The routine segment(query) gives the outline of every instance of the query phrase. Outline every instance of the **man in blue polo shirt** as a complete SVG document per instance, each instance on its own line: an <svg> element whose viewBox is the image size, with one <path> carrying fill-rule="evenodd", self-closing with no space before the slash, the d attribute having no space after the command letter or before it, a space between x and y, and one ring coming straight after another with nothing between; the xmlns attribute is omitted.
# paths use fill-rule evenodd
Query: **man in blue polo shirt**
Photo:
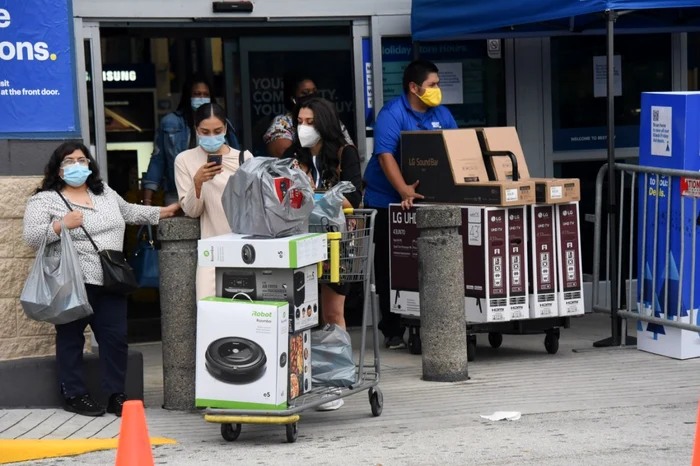
<svg viewBox="0 0 700 466"><path fill-rule="evenodd" d="M400 136L402 131L453 129L458 127L448 108L440 105L442 96L439 86L438 68L433 63L417 59L406 67L403 77L403 94L384 105L377 118L374 130L374 155L369 161L364 177L366 183L364 201L366 206L377 210L375 230L375 273L382 317L379 327L385 337L386 348L397 349L405 348L406 344L403 338L404 330L400 324L400 315L391 312L390 301L389 257L389 227L388 206L392 203L401 203L404 209L410 208L415 200L424 198L416 192L419 181L409 186L405 181L401 172Z"/></svg>

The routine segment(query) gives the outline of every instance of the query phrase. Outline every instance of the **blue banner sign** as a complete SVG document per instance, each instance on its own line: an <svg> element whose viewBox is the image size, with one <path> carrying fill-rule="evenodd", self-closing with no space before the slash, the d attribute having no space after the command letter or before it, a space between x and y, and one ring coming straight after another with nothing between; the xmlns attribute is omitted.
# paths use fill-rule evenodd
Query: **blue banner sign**
<svg viewBox="0 0 700 466"><path fill-rule="evenodd" d="M77 125L75 79L73 57L72 14L70 0L24 0L20 1L0 0L0 137L42 138L51 135L75 134Z"/></svg>

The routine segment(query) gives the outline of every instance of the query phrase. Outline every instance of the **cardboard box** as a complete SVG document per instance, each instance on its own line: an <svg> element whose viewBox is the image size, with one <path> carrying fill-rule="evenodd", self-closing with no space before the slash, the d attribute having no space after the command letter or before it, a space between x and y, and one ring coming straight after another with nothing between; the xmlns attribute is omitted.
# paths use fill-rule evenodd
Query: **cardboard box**
<svg viewBox="0 0 700 466"><path fill-rule="evenodd" d="M693 225L700 214L700 202L694 211L693 201L700 195L693 181L685 178L660 176L657 182L655 175L648 175L646 182L643 176L638 177L638 261L638 281L637 298L639 313L663 319L665 305L668 320L697 324L690 319L697 313L700 302L700 274L696 273L694 284L690 273L693 260L700 265L700 248L696 248L695 258L691 246L694 233ZM639 166L700 171L700 134L697 130L700 120L700 92L656 92L642 94L640 126ZM653 323L640 323L638 327L638 349L678 359L700 357L700 339L697 332L691 332ZM666 226L666 218L671 218L669 235ZM668 296L664 285L668 277ZM685 218L680 217L682 204ZM651 289L655 281L657 289Z"/></svg>
<svg viewBox="0 0 700 466"><path fill-rule="evenodd" d="M509 266L509 248L516 248L516 254L524 255L519 244L525 234L518 225L518 213L522 213L525 208L489 208L464 206L462 210L463 219L460 231L463 240L465 289L465 320L472 322L486 322L511 320L508 298L508 287L514 278L524 281L526 290L527 274L517 275ZM390 224L390 301L392 312L411 317L420 317L420 298L418 288L418 270L417 241L419 234L416 224L415 212L420 206L405 211L396 203L389 206ZM521 318L527 318L527 301L522 308L526 293L517 286L516 304L519 312L526 313ZM507 224L513 211L514 242L509 245ZM522 266L526 268L524 260Z"/></svg>
<svg viewBox="0 0 700 466"><path fill-rule="evenodd" d="M530 315L528 299L528 283L529 279L528 266L527 239L527 232L528 228L526 211L528 207L512 207L507 209L508 241L509 248L508 253L508 265L506 270L509 270L509 302L511 320L528 319Z"/></svg>
<svg viewBox="0 0 700 466"><path fill-rule="evenodd" d="M231 299L237 294L242 293L254 300L265 301L285 301L289 303L289 332L295 332L313 327L319 324L319 314L317 265L313 265L295 269L271 269L230 268L216 267L216 295L224 298Z"/></svg>
<svg viewBox="0 0 700 466"><path fill-rule="evenodd" d="M464 246L466 313L467 322L497 322L511 320L508 286L510 275L508 254L509 246L507 221L508 215L506 208L466 207L463 211L463 225L466 225L466 241Z"/></svg>
<svg viewBox="0 0 700 466"><path fill-rule="evenodd" d="M580 201L580 181L576 179L530 178L529 172L524 154L516 129L511 127L478 128L477 133L482 151L511 152L517 161L520 180L529 180L535 182L536 204L551 204ZM489 157L484 153L484 159L489 175L489 179L503 181L513 180L511 159L506 156Z"/></svg>
<svg viewBox="0 0 700 466"><path fill-rule="evenodd" d="M287 302L234 301L222 298L211 297L198 301L196 356L196 376L195 387L197 407L270 411L286 409L288 396L288 306Z"/></svg>
<svg viewBox="0 0 700 466"><path fill-rule="evenodd" d="M581 200L580 185L580 180L573 178L569 179L557 178L536 178L530 180L535 183L536 199L536 204L552 204L573 202L577 202Z"/></svg>
<svg viewBox="0 0 700 466"><path fill-rule="evenodd" d="M484 145L480 145L482 150L497 152L511 152L515 157L518 167L518 174L520 179L529 181L530 177L524 153L515 127L492 127L490 128L481 128L476 131L483 136ZM484 155L485 164L492 170L494 176L489 178L494 180L505 181L513 179L513 167L510 158L506 156L489 157Z"/></svg>
<svg viewBox="0 0 700 466"><path fill-rule="evenodd" d="M198 245L198 265L206 267L276 268L295 269L327 260L328 248L326 234L304 234L281 238L262 238L248 235L236 234L228 234L220 236L199 240Z"/></svg>
<svg viewBox="0 0 700 466"><path fill-rule="evenodd" d="M515 206L535 203L535 185L529 181L489 181L475 129L457 129L455 130L415 131L401 133L401 166L404 179L409 184L419 180L418 192L425 196L425 202L435 202L498 206Z"/></svg>
<svg viewBox="0 0 700 466"><path fill-rule="evenodd" d="M530 303L530 318L538 318L557 317L559 314L556 291L557 281L555 219L555 209L553 205L534 205L529 207L529 248L530 254L529 261L531 272L529 285Z"/></svg>
<svg viewBox="0 0 700 466"><path fill-rule="evenodd" d="M555 205L557 249L558 284L557 290L559 315L564 317L578 315L583 315L585 311L583 297L583 278L581 258L579 206L578 202L564 204Z"/></svg>
<svg viewBox="0 0 700 466"><path fill-rule="evenodd" d="M290 401L310 391L312 387L311 358L311 338L309 329L289 336L289 369L288 398Z"/></svg>

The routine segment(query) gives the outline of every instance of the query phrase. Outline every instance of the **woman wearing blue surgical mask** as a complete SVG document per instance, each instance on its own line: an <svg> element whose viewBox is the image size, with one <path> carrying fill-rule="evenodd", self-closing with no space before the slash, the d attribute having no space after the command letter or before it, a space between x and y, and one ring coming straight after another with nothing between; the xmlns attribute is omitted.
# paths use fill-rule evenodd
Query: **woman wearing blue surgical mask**
<svg viewBox="0 0 700 466"><path fill-rule="evenodd" d="M157 131L154 145L154 149L147 172L142 181L144 204L151 205L153 194L160 189L165 189L165 205L177 201L177 191L175 179L174 162L177 155L186 150L197 147L197 138L195 133L194 114L203 105L215 101L211 87L204 75L193 75L184 85L176 111L163 117ZM226 135L226 144L238 150L239 144L232 124L226 119L227 130Z"/></svg>
<svg viewBox="0 0 700 466"><path fill-rule="evenodd" d="M123 250L125 224L158 224L161 218L172 217L180 207L177 203L164 207L151 207L129 204L101 180L97 164L83 144L76 142L65 142L55 150L45 169L45 175L41 185L27 203L24 219L24 241L35 250L46 240L48 256L61 257L60 229L67 228L77 252L89 301L95 314L86 318L56 326L56 356L60 391L65 401L64 410L87 416L100 416L106 412L89 393L83 379L82 359L86 326L90 326L98 341L103 393L109 400L106 411L121 416L124 395L127 360L127 297L104 290L103 273L99 256L87 233L100 250Z"/></svg>
<svg viewBox="0 0 700 466"><path fill-rule="evenodd" d="M227 127L224 109L217 104L204 104L195 112L194 121L198 146L179 154L175 161L175 173L178 194L182 209L188 217L200 218L201 239L226 234L231 232L223 207L221 199L228 180L240 166L241 153L227 144ZM201 298L215 295L215 277L213 268L199 267L197 271L197 297ZM243 159L253 158L251 153L245 152Z"/></svg>

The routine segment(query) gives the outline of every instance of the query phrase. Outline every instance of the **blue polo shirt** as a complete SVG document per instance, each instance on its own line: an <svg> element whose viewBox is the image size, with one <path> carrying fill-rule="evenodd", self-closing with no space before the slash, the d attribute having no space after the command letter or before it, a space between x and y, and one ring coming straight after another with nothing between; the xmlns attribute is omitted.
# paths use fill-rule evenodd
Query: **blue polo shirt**
<svg viewBox="0 0 700 466"><path fill-rule="evenodd" d="M457 125L449 110L443 106L432 107L423 113L413 110L405 94L403 94L384 105L377 118L374 130L374 156L370 159L366 168L364 178L366 183L364 201L366 206L378 208L387 208L390 203L401 203L401 196L393 187L384 173L379 162L378 155L384 153L391 153L401 168L400 139L401 131L452 129L456 129Z"/></svg>

